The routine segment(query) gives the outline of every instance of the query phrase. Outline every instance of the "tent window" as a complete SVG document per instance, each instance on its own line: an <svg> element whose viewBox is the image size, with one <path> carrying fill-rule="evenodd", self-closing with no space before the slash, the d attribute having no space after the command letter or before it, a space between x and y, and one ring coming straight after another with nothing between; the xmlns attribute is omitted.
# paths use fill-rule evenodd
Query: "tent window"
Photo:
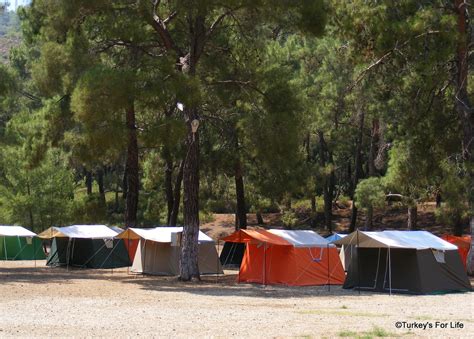
<svg viewBox="0 0 474 339"><path fill-rule="evenodd" d="M106 248L111 249L114 247L113 244L113 239L104 239L104 241Z"/></svg>
<svg viewBox="0 0 474 339"><path fill-rule="evenodd" d="M434 250L432 250L432 252L435 258L438 263L445 263L445 255L444 251Z"/></svg>
<svg viewBox="0 0 474 339"><path fill-rule="evenodd" d="M32 245L33 241L33 238L31 237L26 237L26 241L28 245Z"/></svg>

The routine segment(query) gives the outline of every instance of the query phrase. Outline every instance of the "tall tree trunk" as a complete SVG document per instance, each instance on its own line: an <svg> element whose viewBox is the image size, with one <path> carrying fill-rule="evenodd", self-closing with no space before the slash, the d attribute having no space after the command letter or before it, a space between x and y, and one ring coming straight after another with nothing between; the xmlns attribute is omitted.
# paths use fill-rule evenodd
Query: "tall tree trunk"
<svg viewBox="0 0 474 339"><path fill-rule="evenodd" d="M323 192L324 206L325 224L325 228L330 232L332 232L332 205L333 197L335 182L335 175L333 169L329 175L329 176L324 179ZM320 151L321 167L327 167L328 163L332 165L332 156L331 152L329 152L327 144L325 140L324 135L322 131L318 131L318 135L320 143Z"/></svg>
<svg viewBox="0 0 474 339"><path fill-rule="evenodd" d="M167 146L165 146L163 151L164 155L165 163L165 191L167 202L167 217L166 224L170 226L171 219L174 203L174 198L172 181L173 167L173 162L171 158L171 155L169 151Z"/></svg>
<svg viewBox="0 0 474 339"><path fill-rule="evenodd" d="M408 208L408 209L407 228L410 230L416 230L417 228L417 207L415 202L415 205L410 205Z"/></svg>
<svg viewBox="0 0 474 339"><path fill-rule="evenodd" d="M471 30L469 29L470 23L468 12L468 5L466 1L462 0L454 0L454 3L457 16L458 30L458 41L456 55L456 88L455 103L458 116L463 135L462 142L462 156L469 170L468 178L469 182L467 190L468 190L470 226L471 236L474 238L474 172L471 167L474 162L474 117L473 108L470 102L468 94L469 54L469 44L471 40ZM471 244L470 252L468 256L467 270L469 274L474 274L474 248Z"/></svg>
<svg viewBox="0 0 474 339"><path fill-rule="evenodd" d="M127 166L125 162L125 166L123 174L122 183L123 189L122 196L123 200L126 200L128 190L127 175Z"/></svg>
<svg viewBox="0 0 474 339"><path fill-rule="evenodd" d="M375 160L376 148L378 144L379 140L379 120L375 117L372 122L372 129L370 145L368 161L368 174L370 178L376 175ZM370 231L373 227L373 206L369 206L367 210L367 215L366 217L365 228Z"/></svg>
<svg viewBox="0 0 474 339"><path fill-rule="evenodd" d="M234 170L235 170L236 199L237 200L236 209L236 219L237 221L236 230L241 229L246 229L247 227L246 203L245 199L244 184L242 172L242 168L240 159L238 158L236 161Z"/></svg>
<svg viewBox="0 0 474 339"><path fill-rule="evenodd" d="M105 192L104 183L104 172L102 168L98 170L96 174L97 176L97 181L99 193L100 200L103 205L105 206L106 202Z"/></svg>
<svg viewBox="0 0 474 339"><path fill-rule="evenodd" d="M440 208L441 207L442 197L440 192L438 191L436 194L436 208Z"/></svg>
<svg viewBox="0 0 474 339"><path fill-rule="evenodd" d="M125 227L135 227L137 223L138 196L139 194L139 167L137 134L135 112L134 104L132 103L126 113L126 123L128 134L128 138L126 166L126 181L127 189L125 215Z"/></svg>
<svg viewBox="0 0 474 339"><path fill-rule="evenodd" d="M311 213L314 214L317 212L316 199L316 198L313 194L310 199L311 205Z"/></svg>
<svg viewBox="0 0 474 339"><path fill-rule="evenodd" d="M181 189L183 178L184 164L184 160L182 160L179 165L178 172L175 179L174 191L173 200L173 206L169 224L171 226L176 226L177 222L180 204L181 198Z"/></svg>
<svg viewBox="0 0 474 339"><path fill-rule="evenodd" d="M30 230L34 231L34 226L35 224L32 209L30 204L28 207L28 213L30 224ZM31 196L31 192L29 180L28 179L26 184L27 190L27 194L29 198ZM6 261L6 258L5 259Z"/></svg>
<svg viewBox="0 0 474 339"><path fill-rule="evenodd" d="M184 211L184 225L181 245L180 266L180 279L184 281L194 280L195 279L200 280L200 276L198 264L198 248L199 218L199 131L193 134L191 125L194 119L198 121L198 109L194 106L185 108L185 116L187 120L187 135L186 142L187 154L185 158L183 177L184 191L183 203ZM196 68L199 58L203 51L206 38L205 17L199 13L195 17L189 19L190 47L189 54L182 59L183 63L182 71L188 73L188 77L195 78Z"/></svg>
<svg viewBox="0 0 474 339"><path fill-rule="evenodd" d="M92 193L92 174L91 172L86 170L85 175L85 183L86 185L87 195L91 195Z"/></svg>
<svg viewBox="0 0 474 339"><path fill-rule="evenodd" d="M354 232L357 226L357 220L358 210L354 200L354 193L358 183L360 177L361 161L361 155L363 136L363 132L365 116L365 111L361 110L359 113L359 128L356 143L355 160L354 169L353 188L351 193L352 205L351 214L351 218L349 230L350 233Z"/></svg>
<svg viewBox="0 0 474 339"><path fill-rule="evenodd" d="M198 263L198 248L199 218L199 135L197 131L194 135L191 131L191 121L197 118L197 108L186 108L188 118L188 130L186 144L187 150L187 154L184 165L183 179L184 189L183 205L184 209L184 227L181 248L180 275L180 280L188 281L194 279L200 279Z"/></svg>

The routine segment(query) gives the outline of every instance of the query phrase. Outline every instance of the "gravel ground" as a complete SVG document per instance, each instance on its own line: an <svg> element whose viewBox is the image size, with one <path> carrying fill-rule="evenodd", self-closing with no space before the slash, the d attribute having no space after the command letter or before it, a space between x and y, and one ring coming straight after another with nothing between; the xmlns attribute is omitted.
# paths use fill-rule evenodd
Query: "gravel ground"
<svg viewBox="0 0 474 339"><path fill-rule="evenodd" d="M153 336L178 337L334 337L381 336L404 337L474 337L473 294L467 293L427 296L411 296L364 293L343 290L339 287L314 287L296 288L235 284L235 272L227 272L225 277L205 277L201 283L187 284L179 282L175 278L153 277L129 275L127 269L113 270L68 270L61 268L46 268L43 261L38 261L35 269L33 262L0 262L0 337L16 336L29 337L88 337L92 336L111 337ZM411 323L430 324L434 327L447 324L447 328L416 329L396 328L396 321ZM455 322L460 322L464 328L449 328L457 326Z"/></svg>

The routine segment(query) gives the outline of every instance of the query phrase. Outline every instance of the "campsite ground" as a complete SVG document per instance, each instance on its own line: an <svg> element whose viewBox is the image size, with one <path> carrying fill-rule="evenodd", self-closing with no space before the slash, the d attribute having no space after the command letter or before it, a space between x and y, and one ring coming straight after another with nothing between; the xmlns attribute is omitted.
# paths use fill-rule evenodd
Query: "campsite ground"
<svg viewBox="0 0 474 339"><path fill-rule="evenodd" d="M0 337L13 336L46 336L51 337L80 336L128 337L137 335L146 336L177 336L186 337L207 336L226 337L231 336L248 337L341 337L412 336L470 337L474 331L473 302L472 293L422 296L412 296L365 293L344 290L339 287L314 287L296 288L249 285L239 285L235 283L235 272L228 271L225 277L206 277L201 283L193 284L179 283L175 278L149 277L128 275L126 269L116 270L69 270L58 268L46 268L43 261L38 261L36 269L33 262L0 262ZM447 324L448 328L420 329L396 329L396 321L436 324L436 320ZM464 328L449 328L456 322L462 323Z"/></svg>

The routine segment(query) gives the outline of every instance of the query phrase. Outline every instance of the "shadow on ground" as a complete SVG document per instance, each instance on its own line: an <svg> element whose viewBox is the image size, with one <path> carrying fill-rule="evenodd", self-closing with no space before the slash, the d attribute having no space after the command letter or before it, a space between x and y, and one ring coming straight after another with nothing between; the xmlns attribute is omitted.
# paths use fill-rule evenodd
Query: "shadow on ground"
<svg viewBox="0 0 474 339"><path fill-rule="evenodd" d="M24 284L52 284L56 283L71 284L80 280L101 280L105 283L110 282L134 285L141 289L166 293L175 293L179 292L207 296L230 297L236 296L245 297L273 298L278 299L312 297L359 296L381 295L382 293L364 291L346 290L339 286L309 286L303 287L273 286L265 286L258 284L237 284L237 278L238 270L226 271L226 275L212 276L203 276L200 282L180 282L177 277L140 275L129 273L128 268L114 269L89 269L57 267L53 268L38 265L37 267L23 266L16 267L13 263L6 267L0 264L0 280L3 285L23 283ZM471 278L471 285L474 285L474 278Z"/></svg>

